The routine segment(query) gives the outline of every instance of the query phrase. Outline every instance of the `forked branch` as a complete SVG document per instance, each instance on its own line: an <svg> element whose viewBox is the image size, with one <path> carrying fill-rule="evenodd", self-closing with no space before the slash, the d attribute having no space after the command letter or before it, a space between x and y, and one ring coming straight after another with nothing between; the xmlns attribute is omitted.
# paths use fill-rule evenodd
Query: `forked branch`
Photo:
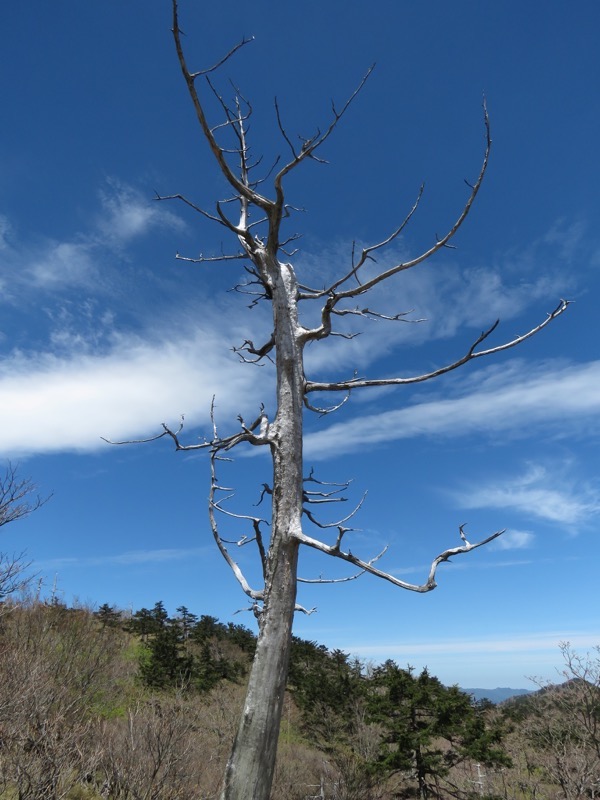
<svg viewBox="0 0 600 800"><path fill-rule="evenodd" d="M332 307L342 300L364 294L377 285L398 273L412 268L433 256L438 251L447 246L464 222L470 211L483 182L489 161L489 157L492 143L490 129L490 124L485 99L483 103L485 134L485 149L482 163L477 180L473 185L469 184L471 192L460 214L454 223L444 236L437 238L435 244L419 255L405 262L400 263L379 273L366 281L348 289L340 291L337 289L351 278L356 276L360 268L369 260L373 260L372 254L378 250L383 249L396 239L409 222L418 207L423 191L422 185L414 205L401 225L388 237L380 243L363 249L361 256L350 272L340 280L335 283L324 293L330 295Z"/></svg>
<svg viewBox="0 0 600 800"><path fill-rule="evenodd" d="M334 545L329 545L317 539L310 537L303 533L297 535L298 540L303 544L313 548L325 554L348 562L365 572L387 581L400 588L419 593L426 593L436 588L436 573L440 564L449 561L451 557L469 552L489 543L504 533L504 530L500 530L480 541L475 543L468 542L464 535L464 526L460 526L459 532L464 544L460 546L448 549L439 554L432 562L426 583L420 584L414 584L401 580L389 573L375 567L374 563L383 553L369 561L365 561L356 556L349 550L345 551L341 550L341 534Z"/></svg>
<svg viewBox="0 0 600 800"><path fill-rule="evenodd" d="M181 70L193 104L198 122L221 171L229 183L239 195L267 212L273 207L273 202L250 187L236 175L229 165L226 156L226 151L217 142L213 128L209 125L195 82L198 77L206 76L227 61L235 53L251 41L251 39L244 39L233 48L218 62L208 69L192 72L188 69L181 39L181 30L179 25L177 0L172 0L173 17L172 30L177 54Z"/></svg>

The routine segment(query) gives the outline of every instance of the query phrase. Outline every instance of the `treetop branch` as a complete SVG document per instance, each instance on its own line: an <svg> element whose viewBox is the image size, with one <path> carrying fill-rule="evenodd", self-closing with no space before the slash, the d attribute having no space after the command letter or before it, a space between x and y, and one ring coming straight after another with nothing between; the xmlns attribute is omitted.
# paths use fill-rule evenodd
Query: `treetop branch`
<svg viewBox="0 0 600 800"><path fill-rule="evenodd" d="M444 236L436 238L435 244L415 258L409 260L396 265L359 284L355 287L338 292L337 289L352 277L356 277L359 269L365 264L366 260L372 258L371 254L376 251L389 245L401 232L406 226L417 209L424 190L423 184L418 194L417 199L407 216L398 228L385 239L377 244L363 249L360 259L344 277L330 286L323 294L330 294L330 307L334 306L342 299L359 296L385 280L402 271L410 269L428 259L447 244L458 231L469 213L485 177L492 143L489 118L485 99L483 103L486 144L481 168L475 184L470 185L471 191L466 203L455 222Z"/></svg>
<svg viewBox="0 0 600 800"><path fill-rule="evenodd" d="M172 0L173 18L172 31L180 67L194 107L199 124L223 175L240 196L262 208L267 212L273 207L273 203L256 191L252 189L235 175L227 162L224 149L217 142L215 136L207 120L204 109L195 85L196 78L200 75L209 73L222 64L243 46L252 40L244 40L230 51L222 60L208 70L191 73L188 69L181 40L181 32L178 19L178 0Z"/></svg>

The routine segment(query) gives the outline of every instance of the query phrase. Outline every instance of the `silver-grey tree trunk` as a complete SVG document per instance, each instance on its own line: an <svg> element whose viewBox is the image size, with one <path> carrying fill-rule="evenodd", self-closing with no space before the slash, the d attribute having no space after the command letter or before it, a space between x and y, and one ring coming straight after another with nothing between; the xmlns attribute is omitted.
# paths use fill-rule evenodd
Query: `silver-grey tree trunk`
<svg viewBox="0 0 600 800"><path fill-rule="evenodd" d="M302 439L304 380L301 333L297 315L297 283L292 267L271 258L268 270L272 298L276 345L277 413L270 430L273 465L272 524L270 549L268 553L263 606L260 615L259 634L240 725L226 771L222 796L223 800L268 800L272 783L292 639L292 628L296 599L298 551L303 503L303 472Z"/></svg>

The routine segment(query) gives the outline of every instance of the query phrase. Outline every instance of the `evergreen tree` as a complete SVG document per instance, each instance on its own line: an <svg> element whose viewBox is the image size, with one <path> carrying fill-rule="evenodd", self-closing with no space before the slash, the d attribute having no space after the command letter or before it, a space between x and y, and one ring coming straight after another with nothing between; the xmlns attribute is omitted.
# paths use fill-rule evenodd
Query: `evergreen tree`
<svg viewBox="0 0 600 800"><path fill-rule="evenodd" d="M168 614L162 601L158 601L152 609L143 608L135 612L130 621L128 627L130 631L141 637L143 642L147 642L150 635L156 634L167 624L168 618Z"/></svg>
<svg viewBox="0 0 600 800"><path fill-rule="evenodd" d="M141 637L142 641L146 642L150 634L154 633L157 629L156 620L153 618L152 611L144 607L143 608L135 612L128 624L128 629L133 633Z"/></svg>
<svg viewBox="0 0 600 800"><path fill-rule="evenodd" d="M226 635L227 628L224 624L219 622L217 618L209 615L202 615L194 627L193 632L193 636L194 640L201 642L213 637L221 639Z"/></svg>
<svg viewBox="0 0 600 800"><path fill-rule="evenodd" d="M140 665L141 678L146 686L159 689L167 689L188 686L193 674L193 660L192 656L184 652L181 631L176 624L162 626L147 643Z"/></svg>
<svg viewBox="0 0 600 800"><path fill-rule="evenodd" d="M180 626L184 642L187 641L194 627L197 623L198 619L197 615L191 613L186 606L182 605L177 608L178 615L176 619L177 624Z"/></svg>
<svg viewBox="0 0 600 800"><path fill-rule="evenodd" d="M347 744L354 731L356 705L361 701L364 692L362 675L354 662L351 666L348 655L339 650L329 651L325 646L293 637L288 683L296 703L302 712L303 726L313 742L330 754L339 747Z"/></svg>
<svg viewBox="0 0 600 800"><path fill-rule="evenodd" d="M245 653L253 655L256 648L256 635L249 629L242 625L235 625L232 623L228 623L227 630L227 635L228 639Z"/></svg>
<svg viewBox="0 0 600 800"><path fill-rule="evenodd" d="M151 617L155 620L157 628L161 628L167 625L169 621L168 613L166 610L162 601L158 601L154 606L151 612Z"/></svg>
<svg viewBox="0 0 600 800"><path fill-rule="evenodd" d="M122 622L122 618L121 614L114 605L110 605L107 603L103 603L93 615L101 622L103 627L117 627Z"/></svg>
<svg viewBox="0 0 600 800"><path fill-rule="evenodd" d="M501 748L501 732L499 728L487 728L485 717L485 707L473 705L470 697L455 686L446 687L425 669L416 677L411 668L401 669L392 661L387 661L375 674L369 699L370 717L382 726L384 734L377 762L372 766L386 775L397 771L410 772L416 776L417 784L416 792L421 800L440 796L440 782L453 766L468 758L490 766L499 764L506 765L511 763Z"/></svg>

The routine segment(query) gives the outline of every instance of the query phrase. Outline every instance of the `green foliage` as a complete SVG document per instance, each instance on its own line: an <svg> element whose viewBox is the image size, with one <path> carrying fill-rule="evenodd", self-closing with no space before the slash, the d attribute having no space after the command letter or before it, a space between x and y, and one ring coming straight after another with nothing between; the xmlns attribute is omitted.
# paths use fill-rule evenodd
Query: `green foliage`
<svg viewBox="0 0 600 800"><path fill-rule="evenodd" d="M128 624L128 630L141 637L144 642L150 635L159 633L166 623L168 616L163 603L159 600L152 610L143 608L135 612Z"/></svg>
<svg viewBox="0 0 600 800"><path fill-rule="evenodd" d="M140 662L140 673L143 683L150 688L159 689L173 688L188 685L193 674L193 660L191 656L183 651L181 633L177 627L171 625L160 628L145 645L146 652Z"/></svg>
<svg viewBox="0 0 600 800"><path fill-rule="evenodd" d="M291 657L288 678L288 685L296 703L302 712L304 730L310 734L311 740L319 743L322 749L330 751L351 736L354 722L355 704L359 702L363 692L363 680L359 669L356 664L350 664L348 656L340 650L329 651L326 647L294 637L292 642Z"/></svg>
<svg viewBox="0 0 600 800"><path fill-rule="evenodd" d="M162 602L157 602L152 610L142 609L134 614L129 627L140 639L142 646L139 652L139 673L142 684L151 689L207 692L223 680L236 681L246 673L249 662L248 656L253 654L256 640L254 634L244 626L220 623L216 618L204 615L199 619L184 606L177 608L178 616L169 618Z"/></svg>
<svg viewBox="0 0 600 800"><path fill-rule="evenodd" d="M510 761L501 747L502 730L499 726L491 727L486 722L486 707L473 704L470 697L455 686L447 687L425 669L416 677L411 668L403 669L388 660L374 675L369 696L368 707L371 718L380 724L384 732L378 756L373 768L385 775L398 771L413 772L416 776L419 796L424 799L431 795L437 796L439 780L447 777L451 769L466 759L473 760L485 765L508 765Z"/></svg>
<svg viewBox="0 0 600 800"><path fill-rule="evenodd" d="M103 603L97 610L94 615L102 624L105 627L119 627L122 623L122 616L115 606L112 606L107 603Z"/></svg>
<svg viewBox="0 0 600 800"><path fill-rule="evenodd" d="M339 650L329 652L325 646L293 637L288 681L298 705L307 713L316 703L324 703L334 711L339 712L346 706L358 687L348 665L348 656Z"/></svg>

